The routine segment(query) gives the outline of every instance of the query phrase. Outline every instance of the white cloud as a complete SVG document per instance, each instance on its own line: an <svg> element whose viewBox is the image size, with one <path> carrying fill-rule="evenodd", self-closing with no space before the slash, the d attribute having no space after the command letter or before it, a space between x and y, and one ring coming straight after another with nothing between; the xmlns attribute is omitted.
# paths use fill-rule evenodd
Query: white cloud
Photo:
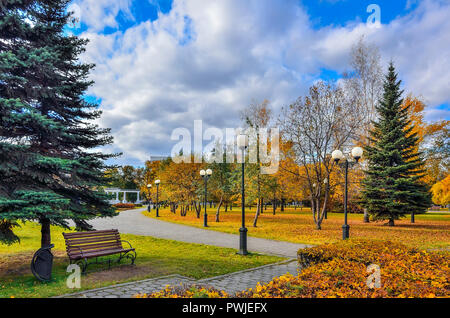
<svg viewBox="0 0 450 318"><path fill-rule="evenodd" d="M363 23L353 23L343 27L326 27L318 30L311 27L310 19L294 0L286 1L255 0L251 1L226 0L222 1L175 0L168 14L159 14L158 20L143 22L123 32L105 35L95 33L103 27L93 17L116 17L119 11L128 11L129 1L119 1L104 13L106 1L86 0L82 3L98 3L87 21L94 21L82 36L92 39L83 58L98 65L92 76L96 83L89 93L101 97L104 114L100 122L102 126L112 127L115 138L114 150L125 152L121 162L133 160L142 162L151 154L168 154L171 148L170 135L175 127L191 128L195 119L203 119L205 126L234 127L239 126L239 111L253 100L268 98L277 110L304 93L323 67L341 72L348 69L348 54L351 47L362 34L380 47L386 63L393 58L408 91L424 96L431 106L449 102L450 36L450 6L429 1L422 2L414 12L379 29L369 28ZM103 25L113 26L117 23L108 18L103 21ZM438 116L436 110L431 117Z"/></svg>
<svg viewBox="0 0 450 318"><path fill-rule="evenodd" d="M107 0L75 0L72 4L72 7L75 3L79 8L76 13L83 24L87 25L90 31L101 31L106 27L118 28L117 18L119 14L123 14L124 17L133 21L133 17L130 10L132 0L113 0L115 1Z"/></svg>

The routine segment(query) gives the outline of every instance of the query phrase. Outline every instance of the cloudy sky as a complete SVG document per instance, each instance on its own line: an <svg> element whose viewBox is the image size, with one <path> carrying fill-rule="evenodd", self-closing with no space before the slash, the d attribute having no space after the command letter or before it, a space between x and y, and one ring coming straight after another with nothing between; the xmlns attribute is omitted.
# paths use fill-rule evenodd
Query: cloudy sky
<svg viewBox="0 0 450 318"><path fill-rule="evenodd" d="M169 138L176 127L192 129L194 120L203 120L203 127L240 127L239 111L253 101L269 100L276 111L304 94L312 83L320 79L336 79L349 68L349 52L354 43L362 36L379 47L385 66L391 58L396 64L406 92L423 97L428 105L426 120L450 119L450 0L441 0L208 0L74 0L71 7L81 21L67 31L91 39L82 60L98 65L91 75L96 84L89 90L87 98L97 101L104 112L99 124L104 127L110 127L115 138L114 145L104 150L125 153L114 163L140 165L151 155L169 155L175 142ZM372 12L366 12L371 3L379 5L381 12L381 25L377 28L366 23Z"/></svg>

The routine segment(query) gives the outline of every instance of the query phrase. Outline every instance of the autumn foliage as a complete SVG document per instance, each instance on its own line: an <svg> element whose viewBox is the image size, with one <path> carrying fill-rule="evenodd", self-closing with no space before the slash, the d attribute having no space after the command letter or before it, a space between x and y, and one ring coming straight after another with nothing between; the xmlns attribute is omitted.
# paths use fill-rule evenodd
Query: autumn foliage
<svg viewBox="0 0 450 318"><path fill-rule="evenodd" d="M400 244L389 242L378 242L361 240L335 244L329 244L298 251L299 261L302 267L308 266L297 276L287 275L277 278L265 285L258 285L254 290L250 289L239 294L240 297L273 297L326 298L330 297L361 298L368 298L381 297L386 298L421 297L450 297L450 286L448 280L450 273L450 258L448 254L415 250ZM369 288L366 281L372 273L366 270L371 263L380 266L381 282L381 288Z"/></svg>
<svg viewBox="0 0 450 318"><path fill-rule="evenodd" d="M436 183L431 189L433 197L433 202L436 204L444 206L450 204L450 175L448 175L445 179L441 181Z"/></svg>
<svg viewBox="0 0 450 318"><path fill-rule="evenodd" d="M358 240L335 244L327 244L307 249L300 250L298 254L302 271L296 276L289 274L278 277L266 284L259 284L254 288L237 293L234 297L245 298L333 298L337 297L354 298L390 298L419 297L423 298L450 297L450 286L448 278L450 277L450 256L446 253L421 251L409 248L403 245L391 242L377 242L365 240ZM140 297L181 297L185 298L204 297L218 298L229 297L225 292L196 286L184 287L173 287L167 286L164 290L150 295L140 295ZM366 269L371 263L380 266L381 288L371 288L366 282L372 273Z"/></svg>

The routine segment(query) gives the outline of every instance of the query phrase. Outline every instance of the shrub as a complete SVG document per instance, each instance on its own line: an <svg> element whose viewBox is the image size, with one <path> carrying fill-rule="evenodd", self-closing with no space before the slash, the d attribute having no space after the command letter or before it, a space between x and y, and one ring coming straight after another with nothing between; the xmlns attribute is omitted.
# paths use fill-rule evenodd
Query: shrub
<svg viewBox="0 0 450 318"><path fill-rule="evenodd" d="M119 209L132 209L136 207L136 205L132 203L116 203L118 204L114 204L113 207Z"/></svg>

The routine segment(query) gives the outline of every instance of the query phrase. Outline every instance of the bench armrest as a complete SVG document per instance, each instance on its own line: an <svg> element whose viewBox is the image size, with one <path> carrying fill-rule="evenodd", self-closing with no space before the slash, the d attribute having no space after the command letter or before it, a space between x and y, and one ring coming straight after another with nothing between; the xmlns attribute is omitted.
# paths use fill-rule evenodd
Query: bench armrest
<svg viewBox="0 0 450 318"><path fill-rule="evenodd" d="M124 242L128 244L131 249L133 249L133 248L130 242L129 242L125 240L121 240L121 242Z"/></svg>

